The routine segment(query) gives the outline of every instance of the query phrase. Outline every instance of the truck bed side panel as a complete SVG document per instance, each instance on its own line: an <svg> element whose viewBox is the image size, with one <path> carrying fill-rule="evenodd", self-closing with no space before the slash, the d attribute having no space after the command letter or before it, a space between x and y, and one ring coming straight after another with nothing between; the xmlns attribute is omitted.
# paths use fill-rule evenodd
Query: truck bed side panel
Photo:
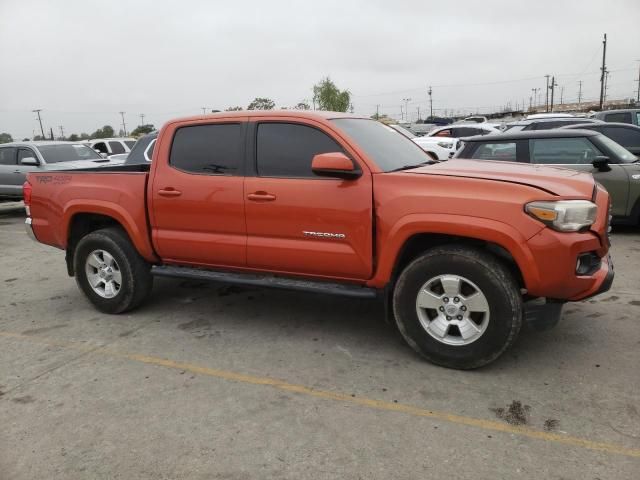
<svg viewBox="0 0 640 480"><path fill-rule="evenodd" d="M32 173L27 177L33 188L31 209L34 233L40 242L63 249L67 247L70 226L74 216L78 214L98 214L110 217L120 223L128 234L139 253L149 261L157 261L150 239L146 209L146 186L148 173L142 172L127 173L103 171L99 173L87 172Z"/></svg>

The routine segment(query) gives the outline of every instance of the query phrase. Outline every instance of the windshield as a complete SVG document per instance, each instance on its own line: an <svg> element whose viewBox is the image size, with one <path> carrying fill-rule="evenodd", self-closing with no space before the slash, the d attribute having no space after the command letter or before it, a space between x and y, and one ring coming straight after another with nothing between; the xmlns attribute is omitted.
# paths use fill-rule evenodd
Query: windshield
<svg viewBox="0 0 640 480"><path fill-rule="evenodd" d="M387 172L411 165L417 166L431 160L429 156L416 144L392 128L374 120L344 118L331 120L335 124L357 143L366 153L383 171Z"/></svg>
<svg viewBox="0 0 640 480"><path fill-rule="evenodd" d="M37 148L40 152L46 163L55 163L82 160L100 160L103 158L92 149L82 144L60 144L56 145L47 145L37 146Z"/></svg>
<svg viewBox="0 0 640 480"><path fill-rule="evenodd" d="M417 136L411 132L411 131L399 125L395 124L389 126L400 133L406 137L410 139L416 138Z"/></svg>
<svg viewBox="0 0 640 480"><path fill-rule="evenodd" d="M635 156L625 148L610 138L603 135L599 135L598 140L606 147L613 152L620 161L620 163L633 163L639 159Z"/></svg>

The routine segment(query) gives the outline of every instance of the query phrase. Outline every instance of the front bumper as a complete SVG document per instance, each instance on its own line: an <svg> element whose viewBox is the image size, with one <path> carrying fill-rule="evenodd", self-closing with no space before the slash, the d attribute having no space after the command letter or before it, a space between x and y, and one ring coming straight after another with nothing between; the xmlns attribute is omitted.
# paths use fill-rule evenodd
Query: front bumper
<svg viewBox="0 0 640 480"><path fill-rule="evenodd" d="M34 241L38 241L37 240L34 233L32 225L32 218L29 217L25 219L25 229L28 236L28 237Z"/></svg>

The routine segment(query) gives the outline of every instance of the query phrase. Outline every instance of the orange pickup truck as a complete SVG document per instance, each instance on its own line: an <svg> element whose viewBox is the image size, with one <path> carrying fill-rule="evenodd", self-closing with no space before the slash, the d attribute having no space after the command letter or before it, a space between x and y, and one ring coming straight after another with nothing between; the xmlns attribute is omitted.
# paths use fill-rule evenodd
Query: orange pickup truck
<svg viewBox="0 0 640 480"><path fill-rule="evenodd" d="M155 275L294 289L363 298L382 297L388 318L394 321L409 345L431 362L454 368L475 368L493 361L513 343L524 321L545 329L557 323L564 302L581 300L607 290L614 279L608 252L609 195L587 174L562 169L501 162L458 160L435 163L415 144L384 124L352 115L330 112L251 111L191 117L168 122L159 133L151 164L29 174L24 190L27 232L38 241L65 250L68 272L93 304L102 312L119 313L138 307L149 295Z"/></svg>

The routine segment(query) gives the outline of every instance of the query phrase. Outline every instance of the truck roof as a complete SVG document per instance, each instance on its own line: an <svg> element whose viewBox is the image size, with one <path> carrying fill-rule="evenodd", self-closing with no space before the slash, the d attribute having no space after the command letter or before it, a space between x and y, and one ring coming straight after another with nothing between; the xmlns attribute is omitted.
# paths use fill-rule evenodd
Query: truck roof
<svg viewBox="0 0 640 480"><path fill-rule="evenodd" d="M288 117L323 120L342 118L371 119L366 116L342 112L310 110L245 110L241 111L232 111L218 112L209 114L184 117L171 120L170 123L177 121L223 118L233 118L262 117Z"/></svg>
<svg viewBox="0 0 640 480"><path fill-rule="evenodd" d="M18 146L33 147L45 146L67 144L80 144L84 143L79 141L78 142L62 141L48 141L44 140L42 141L18 141L7 143L0 145L3 147L11 146L18 147Z"/></svg>
<svg viewBox="0 0 640 480"><path fill-rule="evenodd" d="M582 129L564 129L556 129L531 131L529 130L521 131L510 133L508 131L504 133L493 133L486 135L479 135L461 139L466 142L473 142L480 141L485 142L491 140L517 140L543 138L561 138L584 137L588 137L601 135L601 133L592 130Z"/></svg>

